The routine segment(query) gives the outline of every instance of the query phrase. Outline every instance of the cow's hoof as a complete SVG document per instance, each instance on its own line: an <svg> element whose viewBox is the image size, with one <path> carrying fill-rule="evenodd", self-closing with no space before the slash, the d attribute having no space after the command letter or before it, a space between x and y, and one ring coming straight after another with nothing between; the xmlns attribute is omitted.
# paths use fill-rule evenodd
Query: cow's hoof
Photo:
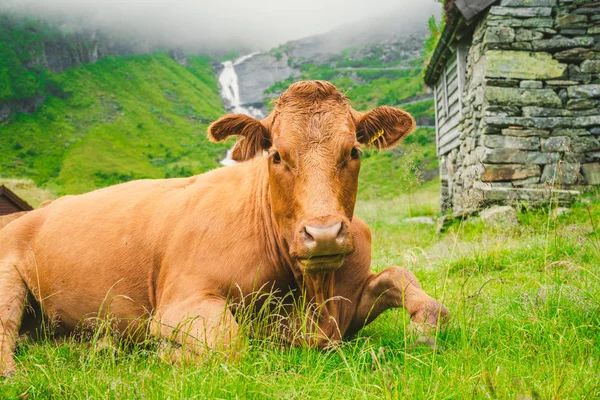
<svg viewBox="0 0 600 400"><path fill-rule="evenodd" d="M15 375L16 369L16 364L12 358L8 360L6 360L0 364L0 378L10 378Z"/></svg>
<svg viewBox="0 0 600 400"><path fill-rule="evenodd" d="M433 330L435 330L438 326L443 326L449 319L449 311L439 302L434 299L430 299L422 304L418 310L411 315L411 324L414 330L422 334L427 335Z"/></svg>

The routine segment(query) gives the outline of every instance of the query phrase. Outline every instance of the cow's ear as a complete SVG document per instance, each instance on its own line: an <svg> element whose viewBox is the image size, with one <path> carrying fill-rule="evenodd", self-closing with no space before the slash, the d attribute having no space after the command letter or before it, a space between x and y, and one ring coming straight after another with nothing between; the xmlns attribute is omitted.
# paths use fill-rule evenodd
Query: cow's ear
<svg viewBox="0 0 600 400"><path fill-rule="evenodd" d="M364 114L356 113L356 128L357 140L364 145L374 146L378 148L383 149L392 147L415 129L416 123L413 117L405 111L386 106L382 106Z"/></svg>
<svg viewBox="0 0 600 400"><path fill-rule="evenodd" d="M209 139L215 142L219 142L225 140L230 136L237 135L238 139L235 145L231 156L233 160L241 162L251 159L260 154L271 146L270 132L260 121L249 116L241 114L232 114L221 118L210 125L207 132Z"/></svg>

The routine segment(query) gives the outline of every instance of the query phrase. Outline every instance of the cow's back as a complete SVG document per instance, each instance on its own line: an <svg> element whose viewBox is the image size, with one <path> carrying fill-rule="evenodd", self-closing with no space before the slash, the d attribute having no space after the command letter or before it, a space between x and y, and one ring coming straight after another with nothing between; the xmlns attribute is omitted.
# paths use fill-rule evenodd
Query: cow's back
<svg viewBox="0 0 600 400"><path fill-rule="evenodd" d="M118 185L77 196L68 196L57 200L45 208L34 211L13 222L0 233L0 258L14 260L28 286L48 314L57 316L65 326L75 326L84 314L94 316L97 311L110 311L113 316L127 320L139 318L149 314L156 305L157 287L164 261L177 245L172 241L184 241L173 233L182 235L187 226L202 228L203 213L216 224L215 215L227 211L227 198L232 196L231 185L238 194L245 189L229 181L230 167L192 178L136 181ZM239 172L230 178L241 180ZM186 256L186 248L180 248L181 255Z"/></svg>

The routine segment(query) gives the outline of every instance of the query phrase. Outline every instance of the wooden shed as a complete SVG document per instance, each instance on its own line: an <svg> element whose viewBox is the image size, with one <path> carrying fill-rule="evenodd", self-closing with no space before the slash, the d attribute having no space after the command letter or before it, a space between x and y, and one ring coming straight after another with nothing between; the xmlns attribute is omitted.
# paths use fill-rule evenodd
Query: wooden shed
<svg viewBox="0 0 600 400"><path fill-rule="evenodd" d="M11 214L17 212L26 211L30 211L34 209L5 186L0 186L0 215L6 215Z"/></svg>

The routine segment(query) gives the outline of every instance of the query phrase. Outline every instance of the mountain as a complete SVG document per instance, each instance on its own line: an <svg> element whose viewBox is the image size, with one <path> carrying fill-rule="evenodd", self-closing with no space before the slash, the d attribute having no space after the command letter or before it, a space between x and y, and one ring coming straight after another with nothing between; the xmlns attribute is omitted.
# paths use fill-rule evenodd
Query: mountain
<svg viewBox="0 0 600 400"><path fill-rule="evenodd" d="M434 106L421 82L420 50L424 33L420 31L348 47L336 32L291 42L266 52L246 56L223 64L206 55L189 55L173 49L154 49L137 40L126 40L98 31L74 30L38 19L0 15L0 153L0 181L31 179L35 185L56 195L80 193L132 179L189 176L217 167L232 143L209 144L205 134L208 124L229 110L253 106L260 114L268 112L269 101L297 79L329 79L346 93L357 109L364 110L381 104L398 105L414 113L422 125L428 125ZM398 183L420 168L427 179L433 177L437 168L433 130L424 128L409 136L403 145L392 152L366 152L360 194L364 198L394 196L401 188ZM226 77L237 85L234 91L223 90ZM314 44L313 53L308 52L310 43Z"/></svg>

